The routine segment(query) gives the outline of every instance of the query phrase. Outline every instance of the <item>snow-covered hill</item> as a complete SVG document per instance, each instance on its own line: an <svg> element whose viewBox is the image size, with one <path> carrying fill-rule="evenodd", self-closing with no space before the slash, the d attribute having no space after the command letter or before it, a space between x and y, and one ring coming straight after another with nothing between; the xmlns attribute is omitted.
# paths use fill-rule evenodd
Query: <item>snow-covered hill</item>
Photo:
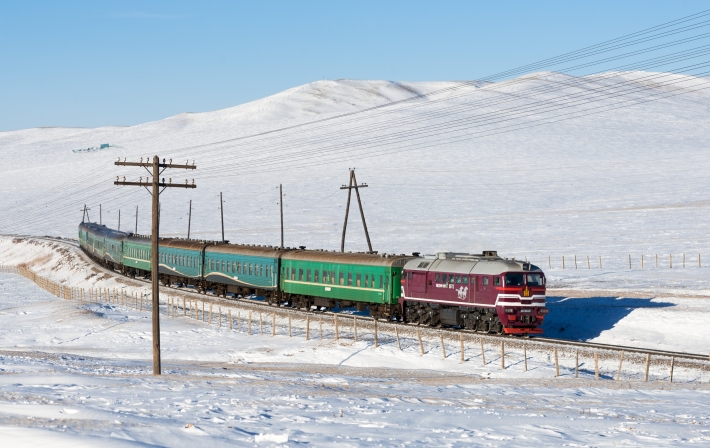
<svg viewBox="0 0 710 448"><path fill-rule="evenodd" d="M0 133L0 191L4 199L0 212L0 232L73 236L85 202L92 220L98 220L101 203L103 223L116 227L120 208L123 229L135 230L135 206L139 205L138 232L149 230L149 195L141 189L111 185L117 175L138 179L145 171L113 166L117 157L133 160L154 155L197 163L198 169L186 173L174 170L164 175L176 181L194 178L198 188L192 191L169 190L162 197L162 235L185 236L187 229L188 200L193 199L192 237L220 239L219 192L224 193L226 237L233 241L261 244L278 244L278 184L284 184L286 245L336 249L339 245L346 195L339 187L348 180L348 168L357 167L358 181L370 184L362 193L374 249L386 252L478 251L492 248L507 256L527 257L551 272L561 267L561 255L578 256L582 266L603 256L605 269L627 269L629 253L635 270L643 253L648 260L660 253L662 267L668 265L669 254L694 260L700 252L710 267L710 238L706 230L709 180L704 173L710 163L710 103L703 79L658 73L608 73L579 78L555 73L539 73L496 84L446 82L318 81L240 106L212 112L188 113L136 126L89 129L45 128ZM641 274L641 281L622 284L618 276L584 277L590 287L640 287L651 277L657 284L682 290L688 287L675 271L659 269L656 273ZM346 247L351 250L366 249L357 211L353 208ZM692 275L692 290L710 291L707 275ZM116 145L100 151L71 152L103 143Z"/></svg>

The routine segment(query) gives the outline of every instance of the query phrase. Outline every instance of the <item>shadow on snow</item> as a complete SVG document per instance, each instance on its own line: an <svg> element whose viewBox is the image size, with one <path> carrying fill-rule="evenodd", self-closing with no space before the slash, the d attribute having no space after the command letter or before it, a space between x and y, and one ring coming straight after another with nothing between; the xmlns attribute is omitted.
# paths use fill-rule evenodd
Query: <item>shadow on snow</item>
<svg viewBox="0 0 710 448"><path fill-rule="evenodd" d="M653 301L653 298L628 298L606 297L580 298L553 297L548 296L546 300L549 313L545 318L543 326L544 336L558 338L584 341L596 338L604 331L610 329L636 309L641 308L663 308L675 305L672 303Z"/></svg>

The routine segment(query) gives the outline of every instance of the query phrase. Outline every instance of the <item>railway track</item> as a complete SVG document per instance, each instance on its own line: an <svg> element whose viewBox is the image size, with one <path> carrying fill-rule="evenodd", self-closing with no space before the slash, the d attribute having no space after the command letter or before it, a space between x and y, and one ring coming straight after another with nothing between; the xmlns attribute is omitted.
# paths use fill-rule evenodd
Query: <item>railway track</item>
<svg viewBox="0 0 710 448"><path fill-rule="evenodd" d="M671 358L700 361L710 361L710 355L652 349L563 339L550 338L535 336L523 337L489 334L460 329L432 327L423 327L416 324L407 323L378 321L377 325L383 330L392 329L396 327L404 332L418 331L432 337L443 335L451 336L461 334L483 338L490 341L544 345L581 349L588 351L623 352L633 354L659 356ZM262 301L245 298L231 298L227 299L209 294L203 294L187 288L181 288L166 286L161 286L161 291L172 294L183 294L189 296L199 297L200 300L230 306L238 305L245 309L290 315L304 315L331 316L336 315L340 318L349 319L357 318L358 322L367 325L374 325L374 321L371 317L330 311L320 312L305 311L300 309L281 307L277 308ZM124 278L116 272L97 264L82 251L77 241L68 239L46 236L41 237L26 235L5 235L9 236L48 241L76 248L79 256L94 267L112 276ZM149 285L150 280L131 277L131 281Z"/></svg>

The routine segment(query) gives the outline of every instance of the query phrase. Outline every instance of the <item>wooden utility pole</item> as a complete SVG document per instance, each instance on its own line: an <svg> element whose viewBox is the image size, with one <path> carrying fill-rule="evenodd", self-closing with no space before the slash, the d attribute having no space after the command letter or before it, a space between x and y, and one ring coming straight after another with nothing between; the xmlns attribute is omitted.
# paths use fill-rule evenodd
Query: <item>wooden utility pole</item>
<svg viewBox="0 0 710 448"><path fill-rule="evenodd" d="M118 231L120 231L121 215L121 211L119 208L118 213Z"/></svg>
<svg viewBox="0 0 710 448"><path fill-rule="evenodd" d="M135 221L135 234L138 234L137 230L138 218L138 205L136 206Z"/></svg>
<svg viewBox="0 0 710 448"><path fill-rule="evenodd" d="M152 179L146 178L145 182L140 178L139 182L132 182L120 181L116 178L115 185L139 186L147 189L152 196L152 218L151 241L151 263L152 285L152 326L153 348L153 375L161 375L160 340L159 309L159 196L161 192L170 187L195 188L194 179L190 185L186 179L184 184L172 183L172 178L166 183L164 178L160 181L160 176L167 168L196 169L196 165L182 165L172 164L172 158L169 163L165 163L165 158L161 164L158 155L153 157L152 163L148 158L144 163L142 157L140 162L115 161L115 165L122 166L134 166L146 168L152 168ZM152 185L152 192L147 188Z"/></svg>
<svg viewBox="0 0 710 448"><path fill-rule="evenodd" d="M284 247L284 236L283 215L283 201L282 184L279 185L280 195L280 219L281 241L281 249L285 248Z"/></svg>
<svg viewBox="0 0 710 448"><path fill-rule="evenodd" d="M341 186L341 190L348 189L348 196L343 230L341 244L341 252L344 252L344 247L349 211L352 190L355 190L360 212L365 234L367 241L369 253L373 253L372 247L366 223L363 209L359 192L359 188L365 188L369 186L365 183L358 185L355 176L355 170L353 167L350 172L349 184Z"/></svg>
<svg viewBox="0 0 710 448"><path fill-rule="evenodd" d="M88 212L90 209L89 207L88 209L85 203L84 206L82 210L83 212L82 222L83 224L85 217L89 223L90 222L90 218L89 217Z"/></svg>
<svg viewBox="0 0 710 448"><path fill-rule="evenodd" d="M102 206L100 203L100 225L102 225Z"/></svg>
<svg viewBox="0 0 710 448"><path fill-rule="evenodd" d="M191 216L191 201L192 203L191 199L189 202L189 207L188 224L187 239L191 238L190 237Z"/></svg>
<svg viewBox="0 0 710 448"><path fill-rule="evenodd" d="M223 207L222 192L220 192L220 206L221 220L222 238L222 242L226 241L225 240L224 233L224 226L223 211Z"/></svg>

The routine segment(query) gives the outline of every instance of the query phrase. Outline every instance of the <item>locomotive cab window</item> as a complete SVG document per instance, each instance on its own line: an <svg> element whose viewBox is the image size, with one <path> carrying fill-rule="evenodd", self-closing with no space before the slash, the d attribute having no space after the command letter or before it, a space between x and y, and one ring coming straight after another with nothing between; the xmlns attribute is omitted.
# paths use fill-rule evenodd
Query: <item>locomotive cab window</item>
<svg viewBox="0 0 710 448"><path fill-rule="evenodd" d="M526 281L527 285L532 286L543 286L544 284L544 279L541 274L527 274L526 277Z"/></svg>
<svg viewBox="0 0 710 448"><path fill-rule="evenodd" d="M525 274L519 273L509 273L505 275L505 285L508 286L523 286L524 284L524 280Z"/></svg>
<svg viewBox="0 0 710 448"><path fill-rule="evenodd" d="M467 276L463 276L462 279L462 284L467 285L468 283L468 278Z"/></svg>
<svg viewBox="0 0 710 448"><path fill-rule="evenodd" d="M494 280L494 285L496 286L500 286L501 282L500 277L495 277Z"/></svg>
<svg viewBox="0 0 710 448"><path fill-rule="evenodd" d="M489 278L487 277L483 277L482 282L482 283L484 286L488 286L489 282Z"/></svg>

